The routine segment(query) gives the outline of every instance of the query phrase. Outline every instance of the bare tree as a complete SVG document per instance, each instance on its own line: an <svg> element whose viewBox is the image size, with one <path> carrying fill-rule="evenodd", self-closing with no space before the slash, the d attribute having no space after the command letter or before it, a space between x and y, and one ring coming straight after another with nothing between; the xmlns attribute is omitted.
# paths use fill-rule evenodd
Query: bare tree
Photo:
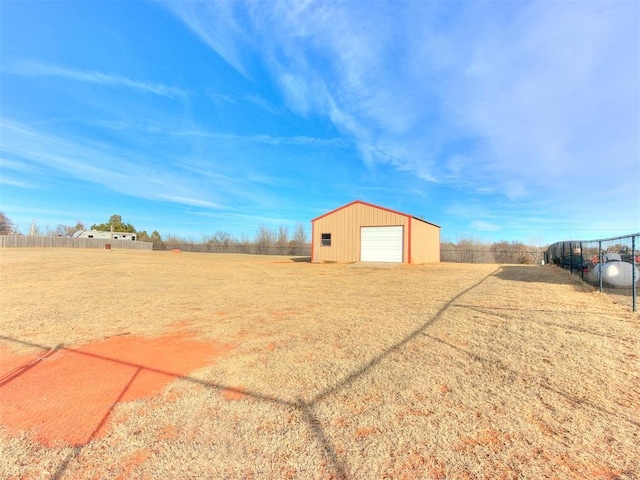
<svg viewBox="0 0 640 480"><path fill-rule="evenodd" d="M30 226L29 232L29 236L40 236L41 234L41 230L39 226L37 224L36 219L33 219L33 220Z"/></svg>
<svg viewBox="0 0 640 480"><path fill-rule="evenodd" d="M255 241L256 246L259 254L268 254L270 249L274 246L276 239L276 235L274 231L267 226L261 225L258 229Z"/></svg>
<svg viewBox="0 0 640 480"><path fill-rule="evenodd" d="M521 242L515 241L507 241L495 242L491 244L482 242L474 239L462 239L455 243L445 241L441 243L441 260L445 262L480 263L501 263L524 264L534 264L538 263L541 248L528 246Z"/></svg>
<svg viewBox="0 0 640 480"><path fill-rule="evenodd" d="M165 247L169 249L178 248L187 243L189 243L187 239L182 238L177 235L169 232L164 240Z"/></svg>
<svg viewBox="0 0 640 480"><path fill-rule="evenodd" d="M251 242L249 238L246 234L242 233L238 239L238 252L241 253L251 253Z"/></svg>
<svg viewBox="0 0 640 480"><path fill-rule="evenodd" d="M14 225L11 219L6 216L4 212L0 212L0 235L9 235L13 233L14 231Z"/></svg>
<svg viewBox="0 0 640 480"><path fill-rule="evenodd" d="M282 255L286 254L286 246L287 248L289 234L288 233L288 227L285 225L280 225L278 231L278 236L276 244L278 248L278 253Z"/></svg>
<svg viewBox="0 0 640 480"><path fill-rule="evenodd" d="M297 223L293 234L293 238L291 244L293 252L290 252L295 255L301 255L304 253L304 249L307 243L307 237L303 223Z"/></svg>
<svg viewBox="0 0 640 480"><path fill-rule="evenodd" d="M71 235L67 235L67 230L69 227L65 225L61 224L58 224L53 233L53 235L60 236L69 236Z"/></svg>
<svg viewBox="0 0 640 480"><path fill-rule="evenodd" d="M86 230L87 228L82 220L78 220L75 226L70 226L62 224L58 224L56 228L49 234L59 236L71 236L77 231L82 230Z"/></svg>
<svg viewBox="0 0 640 480"><path fill-rule="evenodd" d="M494 243L491 247L491 251L494 252L494 261L498 263L525 264L530 264L534 263L534 258L530 251L530 248L520 242L512 241L511 242L503 241Z"/></svg>
<svg viewBox="0 0 640 480"><path fill-rule="evenodd" d="M483 244L480 240L472 239L463 239L458 241L456 248L461 262L466 263L483 263L488 260L484 258L489 249L488 246Z"/></svg>
<svg viewBox="0 0 640 480"><path fill-rule="evenodd" d="M213 240L216 245L220 247L223 252L230 246L233 240L232 235L226 232L221 231L217 231L213 236Z"/></svg>

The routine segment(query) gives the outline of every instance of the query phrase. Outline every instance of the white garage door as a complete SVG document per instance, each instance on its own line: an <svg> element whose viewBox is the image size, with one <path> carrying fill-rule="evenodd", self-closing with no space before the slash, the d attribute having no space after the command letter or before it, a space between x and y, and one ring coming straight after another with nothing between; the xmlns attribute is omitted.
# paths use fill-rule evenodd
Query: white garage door
<svg viewBox="0 0 640 480"><path fill-rule="evenodd" d="M403 258L403 226L386 226L384 227L361 227L361 261L366 262L402 262Z"/></svg>

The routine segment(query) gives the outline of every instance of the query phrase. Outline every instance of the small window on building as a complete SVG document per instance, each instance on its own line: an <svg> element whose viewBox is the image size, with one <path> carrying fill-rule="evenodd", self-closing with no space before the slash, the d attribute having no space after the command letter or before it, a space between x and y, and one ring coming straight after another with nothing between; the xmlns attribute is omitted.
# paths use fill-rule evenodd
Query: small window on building
<svg viewBox="0 0 640 480"><path fill-rule="evenodd" d="M322 233L321 236L321 245L324 246L331 246L331 233Z"/></svg>
<svg viewBox="0 0 640 480"><path fill-rule="evenodd" d="M93 235L88 235L88 238L93 238Z"/></svg>

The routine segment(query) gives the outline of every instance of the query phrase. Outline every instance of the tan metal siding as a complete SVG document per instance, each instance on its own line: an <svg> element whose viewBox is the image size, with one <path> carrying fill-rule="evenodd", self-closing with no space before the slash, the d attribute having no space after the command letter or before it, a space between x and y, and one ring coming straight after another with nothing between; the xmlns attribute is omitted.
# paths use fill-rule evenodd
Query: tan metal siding
<svg viewBox="0 0 640 480"><path fill-rule="evenodd" d="M440 227L418 219L409 215L362 202L356 201L312 220L312 262L334 262L347 263L360 261L360 237L361 227L374 226L403 226L403 262L418 263L440 262ZM321 233L332 233L332 244L329 248L321 246Z"/></svg>
<svg viewBox="0 0 640 480"><path fill-rule="evenodd" d="M438 262L440 261L440 228L434 225L429 224L412 217L411 240L411 248L412 252L411 259L411 263L416 264Z"/></svg>
<svg viewBox="0 0 640 480"><path fill-rule="evenodd" d="M360 226L404 226L403 262L408 260L408 222L410 217L364 204L354 203L323 217L316 219L313 226L313 262L332 262L347 263L360 261ZM322 247L321 242L321 233L332 233L332 247Z"/></svg>

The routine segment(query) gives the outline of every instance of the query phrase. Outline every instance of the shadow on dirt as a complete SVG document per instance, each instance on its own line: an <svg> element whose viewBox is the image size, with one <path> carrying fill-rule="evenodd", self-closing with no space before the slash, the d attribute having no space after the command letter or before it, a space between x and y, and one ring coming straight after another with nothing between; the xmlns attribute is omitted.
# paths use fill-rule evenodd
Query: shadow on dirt
<svg viewBox="0 0 640 480"><path fill-rule="evenodd" d="M495 275L497 278L508 281L515 281L537 283L541 283L573 285L581 291L586 291L591 288L585 281L584 283L578 274L572 275L570 271L561 269L562 268L552 265L539 266L521 265L502 265L499 270Z"/></svg>
<svg viewBox="0 0 640 480"><path fill-rule="evenodd" d="M297 263L311 263L311 257L309 256L304 256L302 257L290 257L290 260Z"/></svg>

